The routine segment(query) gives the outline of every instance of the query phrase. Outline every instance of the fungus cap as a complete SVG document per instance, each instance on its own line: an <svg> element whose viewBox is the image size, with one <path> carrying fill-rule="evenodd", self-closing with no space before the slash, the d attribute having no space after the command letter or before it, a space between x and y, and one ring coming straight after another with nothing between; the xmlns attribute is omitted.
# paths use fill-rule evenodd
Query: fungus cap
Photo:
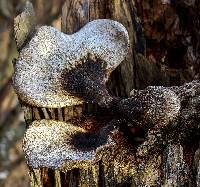
<svg viewBox="0 0 200 187"><path fill-rule="evenodd" d="M123 103L128 102L130 106L133 106L131 110L136 109L142 111L143 117L142 115L143 120L142 123L147 123L145 122L151 123L155 125L155 128L158 128L166 126L170 121L175 120L178 115L179 115L181 106L180 100L178 96L174 91L169 88L161 86L150 86L143 90L132 90L130 94L132 96ZM137 105L130 105L133 103L137 103Z"/></svg>
<svg viewBox="0 0 200 187"><path fill-rule="evenodd" d="M82 99L72 95L66 90L64 88L62 84L62 76L63 72L74 69L79 65L85 62L88 56L91 55L96 57L105 61L104 67L108 75L124 60L128 50L129 40L127 31L123 25L115 21L104 19L100 19L88 23L79 31L71 35L67 35L52 27L47 26L43 26L36 30L35 34L21 51L15 66L15 70L13 78L14 87L20 99L24 102L34 106L41 107L59 108L60 107L75 105L83 103Z"/></svg>
<svg viewBox="0 0 200 187"><path fill-rule="evenodd" d="M110 138L106 138L103 144L99 144L105 136L100 137L88 136L86 132L83 128L75 126L69 123L51 120L39 120L33 122L27 130L24 137L23 142L23 149L27 160L29 165L34 168L46 167L53 168L61 168L65 164L71 162L75 164L78 162L93 162L97 159L96 154L98 155L98 150L100 150L104 147L112 144L112 140Z"/></svg>

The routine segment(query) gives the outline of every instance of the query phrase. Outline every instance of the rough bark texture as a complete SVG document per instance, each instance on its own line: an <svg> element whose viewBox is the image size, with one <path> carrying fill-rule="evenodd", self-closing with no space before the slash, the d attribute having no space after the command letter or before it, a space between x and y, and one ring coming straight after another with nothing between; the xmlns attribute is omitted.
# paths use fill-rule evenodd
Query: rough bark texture
<svg viewBox="0 0 200 187"><path fill-rule="evenodd" d="M191 53L198 44L190 38L199 36L194 30L198 28L197 22L189 26L194 28L188 31L187 27L182 27L187 23L180 22L182 29L177 29L177 24L182 18L182 8L188 10L197 14L195 10L199 8L198 2L193 3L189 1L184 1L183 5L178 1L164 1L158 0L137 2L117 0L113 1L79 0L67 0L63 6L62 25L62 31L66 33L72 33L78 30L89 21L100 18L110 18L119 21L128 29L131 42L130 52L123 64L113 72L111 79L108 85L113 95L118 96L130 96L130 91L134 88L144 88L149 85L178 85L184 82L198 77L198 73L190 72L191 68L198 68L198 62L192 63L196 57ZM177 122L170 125L170 127L160 131L150 131L139 150L144 151L145 147L149 147L149 142L153 143L153 147L158 144L159 149L147 155L148 158L142 159L135 157L135 149L128 149L129 145L124 138L123 134L115 133L120 144L112 149L106 150L100 161L92 166L72 169L67 165L60 170L54 170L45 168L37 169L30 169L30 173L32 178L32 186L54 186L58 187L67 186L199 186L200 182L199 129L199 92L190 87L183 88L181 93L191 93L182 100L181 118ZM28 124L36 119L55 119L60 121L64 121L85 116L92 115L92 120L85 117L84 122L88 122L92 128L97 123L106 123L113 117L107 111L103 111L94 105L87 104L65 108L51 109L30 107L23 103L25 115L25 119ZM189 43L191 43L190 48L185 49L186 36L190 37ZM174 92L179 94L179 90L174 86ZM136 12L141 18L141 23L140 25ZM104 116L104 120L98 118L100 117ZM166 17L162 17L163 11ZM198 50L194 53L198 56ZM186 71L189 76L185 76ZM174 58L174 54L178 54ZM177 50L182 52L177 53ZM143 30L141 24L144 29L144 35Z"/></svg>

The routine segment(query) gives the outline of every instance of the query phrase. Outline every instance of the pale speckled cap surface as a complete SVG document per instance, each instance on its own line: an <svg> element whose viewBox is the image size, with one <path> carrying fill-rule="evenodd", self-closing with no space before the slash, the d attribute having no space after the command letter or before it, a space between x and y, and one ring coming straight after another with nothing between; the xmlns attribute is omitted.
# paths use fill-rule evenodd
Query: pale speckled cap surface
<svg viewBox="0 0 200 187"><path fill-rule="evenodd" d="M74 34L70 35L65 34L52 27L46 26L42 26L41 28L37 29L35 34L30 41L20 52L20 54L15 66L15 70L13 78L13 83L16 91L20 99L28 104L40 107L48 107L55 108L80 104L84 101L69 94L62 86L61 75L63 71L75 68L78 64L83 63L85 58L87 58L88 54L91 54L105 61L106 63L106 69L110 72L116 68L124 59L128 51L129 40L127 31L123 25L115 21L104 19L100 19L91 22L84 26L81 30Z"/></svg>
<svg viewBox="0 0 200 187"><path fill-rule="evenodd" d="M112 143L112 142L109 138L104 144L97 147L96 149L92 143L90 148L85 148L84 138L79 139L75 136L81 134L86 134L86 131L82 128L75 126L72 124L58 121L50 120L39 120L33 122L27 130L24 137L23 142L23 149L27 160L29 165L34 168L46 167L55 168L60 168L64 164L70 162L90 162L95 161L98 150ZM89 141L90 138L87 135L85 138L85 142ZM74 137L79 143L78 147L74 140L73 141ZM97 143L98 139L96 139L94 143Z"/></svg>

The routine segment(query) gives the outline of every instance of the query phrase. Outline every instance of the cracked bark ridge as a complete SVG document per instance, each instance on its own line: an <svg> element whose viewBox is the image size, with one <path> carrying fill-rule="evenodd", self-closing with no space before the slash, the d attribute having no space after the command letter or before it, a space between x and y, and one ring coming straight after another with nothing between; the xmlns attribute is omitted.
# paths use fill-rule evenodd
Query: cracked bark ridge
<svg viewBox="0 0 200 187"><path fill-rule="evenodd" d="M23 12L17 16L14 20L14 33L17 46L18 50L21 50L22 48L30 38L30 35L34 33L36 25L36 17L32 4L28 1L27 1Z"/></svg>
<svg viewBox="0 0 200 187"><path fill-rule="evenodd" d="M199 79L199 8L200 2L197 0L157 0L147 1L143 0L140 2L135 1L136 3L137 14L141 21L146 41L146 57L156 59L154 60L164 68L167 67L164 72L167 73L169 78L168 83L164 80L161 84L170 85L179 85L184 83L195 79ZM138 73L143 74L139 70Z"/></svg>
<svg viewBox="0 0 200 187"><path fill-rule="evenodd" d="M118 22L106 19L101 19L90 22L79 31L71 35L67 35L52 27L44 26L37 29L34 35L26 46L21 49L19 57L16 62L15 71L13 78L13 83L16 91L20 99L24 102L34 106L41 107L59 108L66 106L77 105L85 102L80 98L72 95L68 90L64 90L62 78L63 73L75 69L86 61L89 54L90 54L105 62L103 64L105 71L104 81L103 79L102 82L107 80L109 74L123 61L127 54L129 42L128 34L124 26ZM96 76L100 76L97 73Z"/></svg>

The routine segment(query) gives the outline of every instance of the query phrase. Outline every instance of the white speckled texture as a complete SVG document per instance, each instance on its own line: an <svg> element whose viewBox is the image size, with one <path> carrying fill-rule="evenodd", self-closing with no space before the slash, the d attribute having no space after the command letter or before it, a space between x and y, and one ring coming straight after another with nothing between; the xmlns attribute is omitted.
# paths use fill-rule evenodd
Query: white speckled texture
<svg viewBox="0 0 200 187"><path fill-rule="evenodd" d="M34 168L46 167L55 168L60 168L64 164L71 161L75 163L82 161L95 161L96 148L86 149L81 149L74 146L72 142L73 137L79 133L87 133L84 129L73 125L69 123L51 120L37 120L39 121L34 121L31 125L27 130L24 137L23 144L23 148L27 160L29 165ZM101 149L104 145L97 147L97 149ZM111 143L109 139L108 138L108 143ZM104 146L108 145L106 142Z"/></svg>
<svg viewBox="0 0 200 187"><path fill-rule="evenodd" d="M37 30L35 34L30 41L20 52L20 54L15 66L15 70L13 78L13 83L16 91L20 99L28 104L40 107L47 107L56 108L78 104L84 102L80 99L71 95L63 89L61 82L61 75L65 69L69 70L76 67L76 65L82 63L81 59L87 58L88 54L91 54L107 62L107 66L106 69L110 72L116 68L124 59L128 51L129 40L127 31L123 25L115 21L104 19L100 19L91 22L86 25L78 32L72 35L67 35L52 27L47 26L43 26Z"/></svg>
<svg viewBox="0 0 200 187"><path fill-rule="evenodd" d="M152 95L151 107L149 109L145 115L147 115L155 125L155 126L159 128L168 125L170 122L171 121L175 120L178 115L180 114L180 110L181 106L180 100L176 93L169 89L170 88L166 88L159 86L152 86L147 88Z"/></svg>
<svg viewBox="0 0 200 187"><path fill-rule="evenodd" d="M150 86L143 90L135 90L131 91L131 94L132 98L138 98L138 102L140 102L141 108L145 111L144 114L143 119L155 125L155 128L158 128L163 127L169 124L169 122L175 120L178 115L180 114L180 110L181 106L180 100L177 94L169 88L167 88L160 86ZM144 120L143 123L145 122Z"/></svg>

